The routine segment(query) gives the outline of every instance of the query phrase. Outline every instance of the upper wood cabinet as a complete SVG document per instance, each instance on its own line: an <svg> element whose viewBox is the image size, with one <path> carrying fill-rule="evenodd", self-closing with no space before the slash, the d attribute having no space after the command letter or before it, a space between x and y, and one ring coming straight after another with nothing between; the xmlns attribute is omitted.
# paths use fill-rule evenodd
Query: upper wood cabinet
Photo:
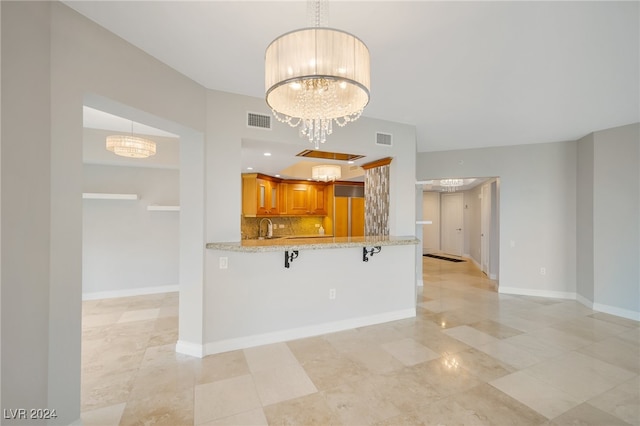
<svg viewBox="0 0 640 426"><path fill-rule="evenodd" d="M282 198L280 184L281 180L264 175L253 173L251 174L242 174L242 211L243 215L248 217L265 216L271 216L280 214Z"/></svg>
<svg viewBox="0 0 640 426"><path fill-rule="evenodd" d="M326 183L320 182L311 182L284 180L257 173L242 174L242 185L243 189L242 200L242 211L244 216L248 217L271 216L278 215L285 216L322 216L327 215L328 192Z"/></svg>

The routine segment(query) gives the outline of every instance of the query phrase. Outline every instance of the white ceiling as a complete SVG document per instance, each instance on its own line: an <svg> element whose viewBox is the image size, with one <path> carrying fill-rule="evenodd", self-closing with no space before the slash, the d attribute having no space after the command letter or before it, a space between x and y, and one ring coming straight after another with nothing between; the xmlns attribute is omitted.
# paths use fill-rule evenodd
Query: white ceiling
<svg viewBox="0 0 640 426"><path fill-rule="evenodd" d="M524 2L336 1L329 2L329 25L355 34L369 46L372 62L371 102L365 110L365 116L416 125L419 151L428 151L574 140L593 131L639 121L640 68L639 2L586 1ZM139 1L65 1L69 6L165 63L208 88L258 97L264 97L264 52L267 45L281 34L307 25L306 1Z"/></svg>

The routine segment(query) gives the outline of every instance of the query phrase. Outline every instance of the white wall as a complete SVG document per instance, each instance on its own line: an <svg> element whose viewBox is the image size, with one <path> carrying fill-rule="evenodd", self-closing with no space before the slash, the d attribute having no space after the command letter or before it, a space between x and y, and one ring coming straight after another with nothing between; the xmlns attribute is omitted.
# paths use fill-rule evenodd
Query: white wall
<svg viewBox="0 0 640 426"><path fill-rule="evenodd" d="M83 204L83 264L82 277L83 299L95 298L114 297L160 291L177 291L179 276L179 212L147 211L147 205L179 205L179 172L175 170L135 167L84 165L83 192L138 194L139 200L106 200L84 199Z"/></svg>
<svg viewBox="0 0 640 426"><path fill-rule="evenodd" d="M640 123L601 131L594 133L593 154L593 250L594 308L640 320L640 273L638 269L640 261L640 160Z"/></svg>
<svg viewBox="0 0 640 426"><path fill-rule="evenodd" d="M594 299L594 224L593 220L594 206L594 135L591 133L577 141L577 233L576 237L577 261L577 293L587 301L592 303Z"/></svg>
<svg viewBox="0 0 640 426"><path fill-rule="evenodd" d="M576 142L561 142L557 143L438 152L417 153L417 180L426 180L441 176L500 176L499 228L500 248L500 291L505 292L563 297L575 297L576 285L575 221L576 217ZM540 275L540 267L546 267L546 275Z"/></svg>
<svg viewBox="0 0 640 426"><path fill-rule="evenodd" d="M49 407L49 357L50 339L49 322L59 311L54 308L50 313L51 211L50 173L51 169L51 114L49 68L50 3L34 3L2 2L1 30L2 34L2 123L1 190L2 268L1 273L2 329L1 378L2 408ZM79 368L70 372L66 380L79 381ZM79 328L76 328L77 343L70 350L79 349ZM55 343L66 346L68 339ZM70 247L76 247L72 237ZM6 419L2 424L11 424Z"/></svg>
<svg viewBox="0 0 640 426"><path fill-rule="evenodd" d="M2 355L2 407L48 407L57 409L58 417L53 423L70 424L80 418L80 357L82 257L82 106L88 96L97 94L131 107L140 114L135 120L160 128L159 121L175 123L179 128L204 132L205 90L200 86L59 3L49 2L2 2L2 123L2 293L3 336ZM179 129L164 129L173 133L182 135ZM202 254L203 245L201 240L197 244ZM200 209L200 225L205 220Z"/></svg>
<svg viewBox="0 0 640 426"><path fill-rule="evenodd" d="M477 186L464 192L464 253L474 260L479 265L481 262L481 201L479 197L481 190L481 186Z"/></svg>

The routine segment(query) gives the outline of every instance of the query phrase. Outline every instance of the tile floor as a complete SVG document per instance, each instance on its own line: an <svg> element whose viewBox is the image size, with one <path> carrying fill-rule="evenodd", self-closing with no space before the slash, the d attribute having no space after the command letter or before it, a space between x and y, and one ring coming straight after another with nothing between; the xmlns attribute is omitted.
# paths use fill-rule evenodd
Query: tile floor
<svg viewBox="0 0 640 426"><path fill-rule="evenodd" d="M186 425L450 425L454 424L477 425L640 425L640 323L593 311L573 301L501 295L494 291L494 283L485 278L471 262L460 263L424 258L424 287L419 293L417 318L299 340L219 354L201 359L176 354L178 294L174 293L83 302L82 419L84 425L136 425L143 424Z"/></svg>

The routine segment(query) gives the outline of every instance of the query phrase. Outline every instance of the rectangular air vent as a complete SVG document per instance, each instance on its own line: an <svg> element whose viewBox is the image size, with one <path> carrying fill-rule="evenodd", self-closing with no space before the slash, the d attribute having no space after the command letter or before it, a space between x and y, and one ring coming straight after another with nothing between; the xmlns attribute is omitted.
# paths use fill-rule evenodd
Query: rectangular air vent
<svg viewBox="0 0 640 426"><path fill-rule="evenodd" d="M248 112L247 115L247 127L266 129L271 129L271 116L269 115L260 114L256 113Z"/></svg>
<svg viewBox="0 0 640 426"><path fill-rule="evenodd" d="M388 146L392 146L392 135L390 134L383 133L377 132L376 135L376 143L377 145Z"/></svg>

